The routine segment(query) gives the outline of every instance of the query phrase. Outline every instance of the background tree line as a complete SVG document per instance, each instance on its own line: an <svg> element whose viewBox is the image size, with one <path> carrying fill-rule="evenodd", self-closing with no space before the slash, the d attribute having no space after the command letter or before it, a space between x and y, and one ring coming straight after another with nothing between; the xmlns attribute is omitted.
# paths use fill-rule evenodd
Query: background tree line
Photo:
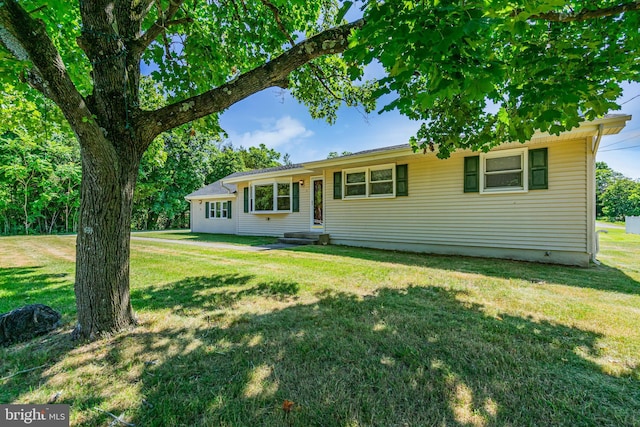
<svg viewBox="0 0 640 427"><path fill-rule="evenodd" d="M597 217L608 219L612 221L624 221L624 216L640 216L640 182L633 180L614 170L604 162L596 162L596 201Z"/></svg>
<svg viewBox="0 0 640 427"><path fill-rule="evenodd" d="M0 234L28 234L67 233L77 231L78 213L80 205L81 160L77 141L55 106L42 96L33 101L20 97L11 85L5 85L1 91L0 150ZM290 161L288 157L262 144L258 147L236 147L223 141L218 133L207 133L203 126L191 125L174 129L157 138L145 154L141 163L134 200L132 228L142 230L152 229L183 228L189 225L188 204L184 199L185 195L234 172L276 166ZM152 102L163 102L157 90L148 99Z"/></svg>

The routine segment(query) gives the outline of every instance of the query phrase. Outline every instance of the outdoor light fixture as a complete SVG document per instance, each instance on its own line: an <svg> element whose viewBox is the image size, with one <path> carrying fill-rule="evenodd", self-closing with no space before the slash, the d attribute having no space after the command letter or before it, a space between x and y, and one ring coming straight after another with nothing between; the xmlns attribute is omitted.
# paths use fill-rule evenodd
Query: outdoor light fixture
<svg viewBox="0 0 640 427"><path fill-rule="evenodd" d="M300 180L298 181L300 182L298 182L300 186L303 186L304 184L304 180L302 179Z"/></svg>

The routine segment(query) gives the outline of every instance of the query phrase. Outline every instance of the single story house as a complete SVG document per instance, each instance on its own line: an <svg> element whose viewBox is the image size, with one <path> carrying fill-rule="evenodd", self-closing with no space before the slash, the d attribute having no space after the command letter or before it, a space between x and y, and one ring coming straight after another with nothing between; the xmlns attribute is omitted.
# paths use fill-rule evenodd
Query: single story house
<svg viewBox="0 0 640 427"><path fill-rule="evenodd" d="M586 266L595 258L598 246L595 230L595 156L602 136L620 133L631 116L618 114L587 122L558 136L538 132L529 142L503 144L486 153L459 151L443 160L430 153L415 152L406 144L364 151L340 157L232 174L185 197L191 204L191 230L195 232L282 236L288 232L312 232L328 234L332 243L345 245L420 252L502 258Z"/></svg>

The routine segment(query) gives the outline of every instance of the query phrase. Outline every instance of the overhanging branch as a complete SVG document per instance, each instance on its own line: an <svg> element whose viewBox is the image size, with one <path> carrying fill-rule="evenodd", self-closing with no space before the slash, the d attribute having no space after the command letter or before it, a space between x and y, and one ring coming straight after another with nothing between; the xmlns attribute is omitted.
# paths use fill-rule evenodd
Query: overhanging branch
<svg viewBox="0 0 640 427"><path fill-rule="evenodd" d="M530 16L528 19L537 20L543 20L557 22L571 22L584 21L603 17L616 16L626 12L640 10L640 1L634 1L632 2L622 3L615 6L593 9L584 9L576 13L566 13L553 11ZM514 15L516 15L520 12L515 12Z"/></svg>
<svg viewBox="0 0 640 427"><path fill-rule="evenodd" d="M164 32L168 26L189 22L189 18L186 18L172 21L172 19L180 9L185 0L172 0L167 10L163 12L159 10L159 17L154 23L135 43L134 48L138 54L142 53L156 38Z"/></svg>
<svg viewBox="0 0 640 427"><path fill-rule="evenodd" d="M234 80L204 93L167 106L155 111L143 113L142 120L146 122L148 131L144 138L150 142L154 137L163 132L213 113L222 111L237 102L268 87L278 86L282 87L290 73L313 59L321 56L343 52L348 46L348 38L352 31L364 25L364 20L360 19L352 23L339 26L322 32L294 46L277 57L261 66L243 74Z"/></svg>
<svg viewBox="0 0 640 427"><path fill-rule="evenodd" d="M281 33L285 36L292 46L294 46L295 42L287 30L280 16L280 12L276 6L268 0L260 0L272 13L279 29Z"/></svg>
<svg viewBox="0 0 640 427"><path fill-rule="evenodd" d="M80 139L86 141L98 141L102 139L102 135L97 125L93 124L91 119L92 115L84 99L70 79L65 65L60 55L46 31L44 23L40 20L33 19L16 0L5 0L0 7L0 40L18 59L31 62L33 68L24 75L25 79L36 89L40 91L58 105L73 129L80 136L88 136Z"/></svg>

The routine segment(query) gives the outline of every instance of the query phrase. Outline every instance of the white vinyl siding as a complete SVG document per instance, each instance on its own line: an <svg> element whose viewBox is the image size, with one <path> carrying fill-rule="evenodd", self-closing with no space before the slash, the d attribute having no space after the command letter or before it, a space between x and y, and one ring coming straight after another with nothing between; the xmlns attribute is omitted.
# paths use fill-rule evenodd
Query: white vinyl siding
<svg viewBox="0 0 640 427"><path fill-rule="evenodd" d="M191 231L195 232L223 234L237 234L237 199L221 201L219 200L192 200L190 212L191 218ZM211 218L206 218L205 210L209 201L210 211L215 203L232 203L232 214L230 218L212 220ZM222 206L220 206L220 212L222 216Z"/></svg>
<svg viewBox="0 0 640 427"><path fill-rule="evenodd" d="M460 254L465 247L535 250L545 252L563 251L587 254L586 139L529 145L530 149L548 147L549 190L487 195L463 192L464 157L471 153L454 153L449 159L441 160L432 155L415 154L395 161L408 164L409 196L391 199L369 199L367 203L351 203L345 200L326 198L326 221L325 232L330 233L332 241L355 243L362 242L362 246L376 246L371 242L393 243L398 248L417 249L420 245L432 247L439 245L461 248ZM338 168L326 171L326 188L333 188L333 174ZM385 215L371 215L371 212L385 212Z"/></svg>

